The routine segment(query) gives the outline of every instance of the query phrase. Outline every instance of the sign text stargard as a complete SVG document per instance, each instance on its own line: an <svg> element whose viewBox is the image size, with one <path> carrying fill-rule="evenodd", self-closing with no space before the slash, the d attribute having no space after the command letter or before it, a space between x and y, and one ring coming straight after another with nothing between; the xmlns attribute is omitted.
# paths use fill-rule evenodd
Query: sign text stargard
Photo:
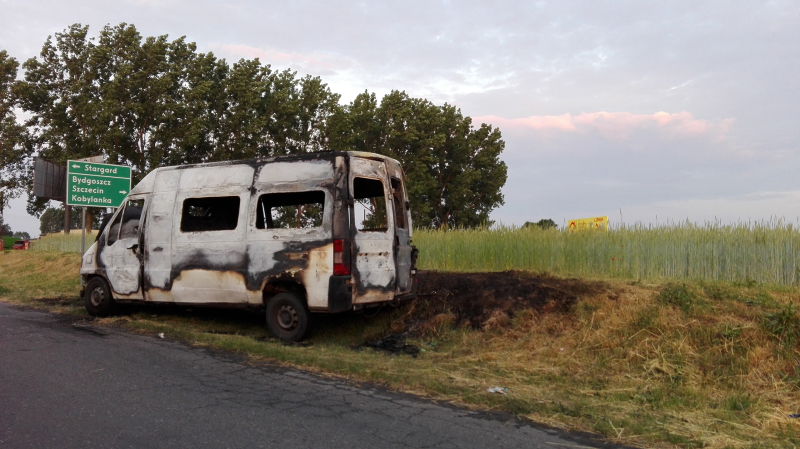
<svg viewBox="0 0 800 449"><path fill-rule="evenodd" d="M67 167L67 204L78 206L111 207L119 207L130 190L131 172L130 167L124 166L69 160Z"/></svg>

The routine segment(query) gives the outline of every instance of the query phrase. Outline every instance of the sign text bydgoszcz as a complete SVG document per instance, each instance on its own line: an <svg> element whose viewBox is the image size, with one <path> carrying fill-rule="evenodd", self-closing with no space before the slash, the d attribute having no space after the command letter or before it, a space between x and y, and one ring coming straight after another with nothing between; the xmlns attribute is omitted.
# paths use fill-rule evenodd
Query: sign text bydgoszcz
<svg viewBox="0 0 800 449"><path fill-rule="evenodd" d="M131 172L130 167L123 166L79 161L69 160L67 167L67 204L77 206L112 207L119 207L130 190Z"/></svg>

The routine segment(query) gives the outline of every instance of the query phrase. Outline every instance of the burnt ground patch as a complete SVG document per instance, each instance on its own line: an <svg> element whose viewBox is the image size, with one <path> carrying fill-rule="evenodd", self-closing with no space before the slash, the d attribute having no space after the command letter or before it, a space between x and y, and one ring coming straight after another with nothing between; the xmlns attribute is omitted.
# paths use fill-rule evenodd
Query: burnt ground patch
<svg viewBox="0 0 800 449"><path fill-rule="evenodd" d="M603 282L578 279L560 278L528 272L514 271L483 273L461 273L422 271L418 273L419 288L417 297L402 320L403 331L412 332L443 324L468 325L476 329L485 329L504 322L524 310L533 310L539 313L569 313L581 298L606 293L611 299L615 296L609 285Z"/></svg>

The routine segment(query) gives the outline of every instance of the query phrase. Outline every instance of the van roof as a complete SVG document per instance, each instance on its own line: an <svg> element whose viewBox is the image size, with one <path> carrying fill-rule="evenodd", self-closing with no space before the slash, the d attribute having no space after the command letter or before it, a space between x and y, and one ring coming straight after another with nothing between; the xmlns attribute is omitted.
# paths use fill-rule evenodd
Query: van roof
<svg viewBox="0 0 800 449"><path fill-rule="evenodd" d="M212 162L160 167L154 170L181 169L196 167L220 166L241 164L250 165L259 165L272 162L306 161L315 160L327 160L340 156L357 157L371 159L397 161L387 156L369 152L349 151L345 152L337 151L325 151L323 152L318 152L294 154L276 156L265 158L256 158L236 160Z"/></svg>
<svg viewBox="0 0 800 449"><path fill-rule="evenodd" d="M255 168L264 164L275 162L310 161L319 160L332 160L340 156L352 158L354 157L378 160L387 160L399 164L395 159L375 153L355 151L324 151L322 152L316 152L295 154L275 156L266 158L260 158L213 162L160 167L153 170L149 173L132 189L130 193L144 193L152 191L155 174L160 171L175 170L181 170L198 167L207 167L241 165L249 165Z"/></svg>

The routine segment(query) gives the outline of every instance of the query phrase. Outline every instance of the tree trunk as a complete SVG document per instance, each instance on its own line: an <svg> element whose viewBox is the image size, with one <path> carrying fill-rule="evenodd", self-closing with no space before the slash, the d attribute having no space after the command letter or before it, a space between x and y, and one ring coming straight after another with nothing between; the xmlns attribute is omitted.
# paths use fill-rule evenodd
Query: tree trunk
<svg viewBox="0 0 800 449"><path fill-rule="evenodd" d="M94 216L94 212L92 207L88 207L86 211L86 216L85 229L87 234L91 233L92 229L92 224Z"/></svg>

